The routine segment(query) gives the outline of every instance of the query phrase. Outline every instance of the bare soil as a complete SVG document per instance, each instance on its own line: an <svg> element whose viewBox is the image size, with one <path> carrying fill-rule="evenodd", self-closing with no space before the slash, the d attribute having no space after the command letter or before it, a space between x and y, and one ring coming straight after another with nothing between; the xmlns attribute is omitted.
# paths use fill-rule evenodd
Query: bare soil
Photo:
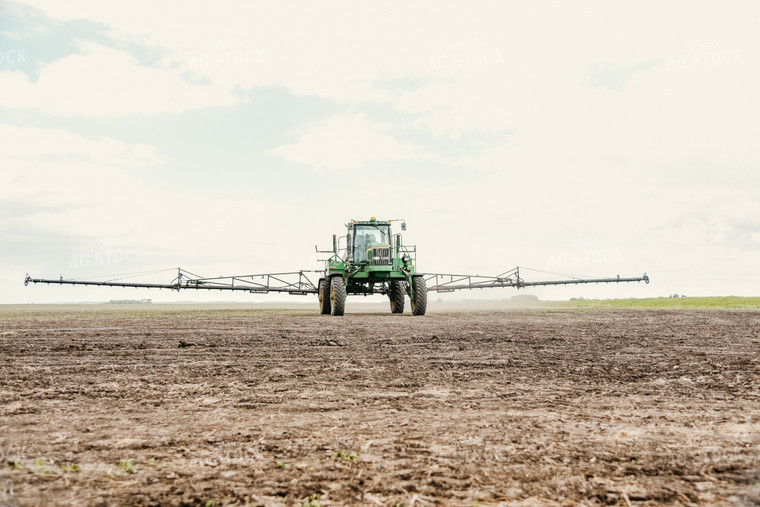
<svg viewBox="0 0 760 507"><path fill-rule="evenodd" d="M757 504L760 497L760 313L749 311L536 311L436 313L423 317L370 313L334 317L285 310L73 309L36 311L0 309L0 505L114 505L341 504L394 505Z"/></svg>

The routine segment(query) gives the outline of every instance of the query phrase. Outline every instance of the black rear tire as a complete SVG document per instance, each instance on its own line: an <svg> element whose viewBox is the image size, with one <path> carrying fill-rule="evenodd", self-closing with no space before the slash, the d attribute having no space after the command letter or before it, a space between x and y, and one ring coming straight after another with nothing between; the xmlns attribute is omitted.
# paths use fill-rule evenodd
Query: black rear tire
<svg viewBox="0 0 760 507"><path fill-rule="evenodd" d="M421 276L414 276L412 280L413 297L411 301L413 315L418 316L425 315L427 302L427 291L425 279Z"/></svg>
<svg viewBox="0 0 760 507"><path fill-rule="evenodd" d="M322 279L319 283L319 295L320 313L324 315L331 313L330 286L330 281L326 279Z"/></svg>
<svg viewBox="0 0 760 507"><path fill-rule="evenodd" d="M344 315L346 296L345 284L342 276L335 276L331 278L330 289L330 299L332 306L332 315L336 316L340 316Z"/></svg>
<svg viewBox="0 0 760 507"><path fill-rule="evenodd" d="M400 314L404 312L404 282L393 280L389 282L389 293L391 312L394 314Z"/></svg>

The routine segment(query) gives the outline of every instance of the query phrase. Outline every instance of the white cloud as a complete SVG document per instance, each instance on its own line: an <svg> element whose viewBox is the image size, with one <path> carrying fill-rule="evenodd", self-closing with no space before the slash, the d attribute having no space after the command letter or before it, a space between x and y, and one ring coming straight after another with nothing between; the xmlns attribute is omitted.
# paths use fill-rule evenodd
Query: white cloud
<svg viewBox="0 0 760 507"><path fill-rule="evenodd" d="M102 93L86 82L96 76L119 76L102 84L116 102L124 102L123 107L100 103L101 114L118 114L113 109L143 112L173 112L211 105L235 104L232 90L281 84L296 94L321 96L341 102L396 102L400 110L423 115L419 124L439 134L457 135L468 129L498 130L518 126L523 119L538 118L542 121L569 112L564 107L575 103L591 68L602 63L630 69L644 62L665 61L720 33L719 49L748 49L755 41L745 36L755 32L748 15L738 18L728 9L700 17L703 7L689 3L652 6L656 15L642 5L628 7L600 2L583 5L555 4L545 13L526 6L495 2L416 4L402 2L362 5L339 2L304 3L298 6L299 16L292 16L293 6L270 3L221 2L180 7L172 2L139 1L123 5L96 1L59 2L48 0L27 0L57 19L86 19L107 25L110 35L125 42L144 44L163 55L156 73L138 65L126 55L101 48L85 62L68 56L47 82L62 78L68 96L84 89L97 100ZM62 105L54 87L47 85L31 96L33 105L50 96L49 111L66 112L88 105L82 101ZM377 84L387 79L411 77L434 83L402 96ZM24 92L17 96L19 104L29 103L23 77L7 75L5 84ZM179 77L185 73L209 85L192 85ZM685 12L693 14L689 23L681 23ZM143 104L130 100L131 95L140 95ZM647 26L647 37L642 36L641 26Z"/></svg>
<svg viewBox="0 0 760 507"><path fill-rule="evenodd" d="M136 167L160 167L165 161L156 154L153 146L128 144L109 138L87 138L62 129L23 128L0 124L0 137L6 147L0 154L0 206L14 212L0 218L0 234L5 239L16 241L33 240L33 236L69 238L70 242L86 243L106 239L115 245L136 246L153 253L151 261L177 263L183 258L204 259L235 258L237 252L251 252L261 243L262 237L240 233L239 218L267 216L271 212L285 217L286 205L266 198L236 199L200 194L191 197L173 190L157 188L145 182L133 172ZM270 223L258 222L258 230L270 230Z"/></svg>
<svg viewBox="0 0 760 507"><path fill-rule="evenodd" d="M138 248L148 253L145 262L152 266L167 267L188 261L195 263L226 261L233 266L252 255L269 234L275 234L275 224L260 220L256 228L262 235L241 234L240 220L250 217L263 217L271 214L287 217L287 205L264 198L236 199L199 195L190 196L150 186L127 170L107 165L80 161L52 162L17 160L12 166L4 170L0 190L0 204L17 209L17 213L0 219L0 236L23 243L37 238L67 238L67 242L80 245L68 255L80 254L95 242L106 242L116 248ZM56 270L69 268L69 256L50 259L51 267ZM113 272L114 266L102 266L99 274ZM133 270L142 270L145 266L133 266Z"/></svg>
<svg viewBox="0 0 760 507"><path fill-rule="evenodd" d="M386 124L382 124L369 121L363 116L356 113L331 117L322 122L308 126L301 131L295 144L286 144L269 151L292 162L307 164L322 170L349 171L359 169L374 161L395 161L409 159L430 158L420 153L413 145L399 142L386 132L390 127Z"/></svg>
<svg viewBox="0 0 760 507"><path fill-rule="evenodd" d="M4 147L0 156L1 163L7 167L13 164L13 159L38 160L53 157L63 159L72 157L109 164L130 167L139 167L157 165L164 160L158 155L154 146L143 144L130 145L118 140L104 137L88 138L60 128L46 129L31 127L21 127L0 124L0 137L3 141Z"/></svg>
<svg viewBox="0 0 760 507"><path fill-rule="evenodd" d="M36 82L31 82L23 72L0 72L0 89L4 90L0 98L0 105L9 108L35 108L50 114L95 117L104 117L134 114L178 113L189 109L214 106L230 106L237 102L229 90L217 86L194 84L182 78L180 69L154 68L141 65L136 59L123 52L88 42L79 42L82 54L72 54L43 67Z"/></svg>
<svg viewBox="0 0 760 507"><path fill-rule="evenodd" d="M87 81L106 70L122 79L107 82L116 97L122 97L137 112L173 112L211 105L224 105L234 102L227 94L237 88L248 89L258 86L285 86L295 94L317 95L343 101L389 101L394 95L371 84L380 75L396 75L394 68L399 65L406 66L405 58L398 58L395 53L410 45L394 37L384 42L388 49L378 52L376 41L387 36L377 31L372 13L362 11L363 22L357 23L355 11L335 3L333 15L324 16L332 9L329 5L304 4L298 7L299 15L293 16L292 7L275 3L257 4L234 2L188 6L171 3L137 2L126 6L83 1L74 2L64 9L56 2L29 0L30 4L57 18L66 20L85 19L106 25L110 36L124 43L145 45L163 55L159 63L162 73L150 74L147 67L138 67L123 54L95 55L83 62L67 59L56 74L89 89ZM157 92L156 98L141 105L131 103L129 94L120 94L124 81L131 82L127 89L146 89L138 95ZM11 85L23 92L28 92L20 75L12 79L6 75L4 88ZM398 19L384 7L366 7L397 23ZM210 85L193 87L179 79L181 75ZM51 104L53 112L67 112L82 104L73 104L69 107ZM46 88L39 95L51 94L54 90ZM39 104L39 97L34 97L33 104Z"/></svg>

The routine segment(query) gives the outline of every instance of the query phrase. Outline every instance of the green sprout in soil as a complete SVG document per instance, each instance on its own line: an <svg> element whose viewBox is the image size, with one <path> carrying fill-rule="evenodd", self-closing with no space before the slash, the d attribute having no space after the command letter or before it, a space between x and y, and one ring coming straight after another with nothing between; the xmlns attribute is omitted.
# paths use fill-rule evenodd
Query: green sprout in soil
<svg viewBox="0 0 760 507"><path fill-rule="evenodd" d="M65 473L77 473L81 470L79 465L77 464L66 464L61 466L61 470Z"/></svg>
<svg viewBox="0 0 760 507"><path fill-rule="evenodd" d="M126 460L122 459L119 463L119 467L123 469L125 473L130 474L134 474L138 471L137 470L134 465L134 461L135 460L131 459Z"/></svg>
<svg viewBox="0 0 760 507"><path fill-rule="evenodd" d="M338 459L349 462L354 460L358 457L357 453L353 451L349 452L345 450L338 451L333 451L332 454L333 458Z"/></svg>
<svg viewBox="0 0 760 507"><path fill-rule="evenodd" d="M280 468L284 468L286 466L285 463L279 460L278 459L275 463L276 467Z"/></svg>
<svg viewBox="0 0 760 507"><path fill-rule="evenodd" d="M315 493L310 496L309 499L300 504L299 503L299 507L322 507L322 505L320 501L320 495Z"/></svg>
<svg viewBox="0 0 760 507"><path fill-rule="evenodd" d="M149 466L154 467L159 465L158 461L153 458L149 458L146 463Z"/></svg>
<svg viewBox="0 0 760 507"><path fill-rule="evenodd" d="M44 465L44 463L41 457L37 457L35 460L35 468L36 466L35 472L39 473L46 474L52 473L52 469L49 467Z"/></svg>
<svg viewBox="0 0 760 507"><path fill-rule="evenodd" d="M18 470L22 468L22 466L18 459L13 459L15 460L9 460L8 463L9 467L14 470Z"/></svg>

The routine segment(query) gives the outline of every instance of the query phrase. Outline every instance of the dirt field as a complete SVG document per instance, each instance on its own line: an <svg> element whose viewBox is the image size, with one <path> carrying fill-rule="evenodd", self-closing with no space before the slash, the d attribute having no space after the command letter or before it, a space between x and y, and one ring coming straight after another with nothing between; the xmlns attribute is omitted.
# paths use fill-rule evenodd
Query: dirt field
<svg viewBox="0 0 760 507"><path fill-rule="evenodd" d="M748 311L518 311L478 313L434 313L422 318L375 313L351 314L341 318L291 311L152 309L111 310L106 306L54 310L0 309L0 451L0 505L88 504L219 505L235 504L520 505L553 504L752 504L760 501L760 313Z"/></svg>

